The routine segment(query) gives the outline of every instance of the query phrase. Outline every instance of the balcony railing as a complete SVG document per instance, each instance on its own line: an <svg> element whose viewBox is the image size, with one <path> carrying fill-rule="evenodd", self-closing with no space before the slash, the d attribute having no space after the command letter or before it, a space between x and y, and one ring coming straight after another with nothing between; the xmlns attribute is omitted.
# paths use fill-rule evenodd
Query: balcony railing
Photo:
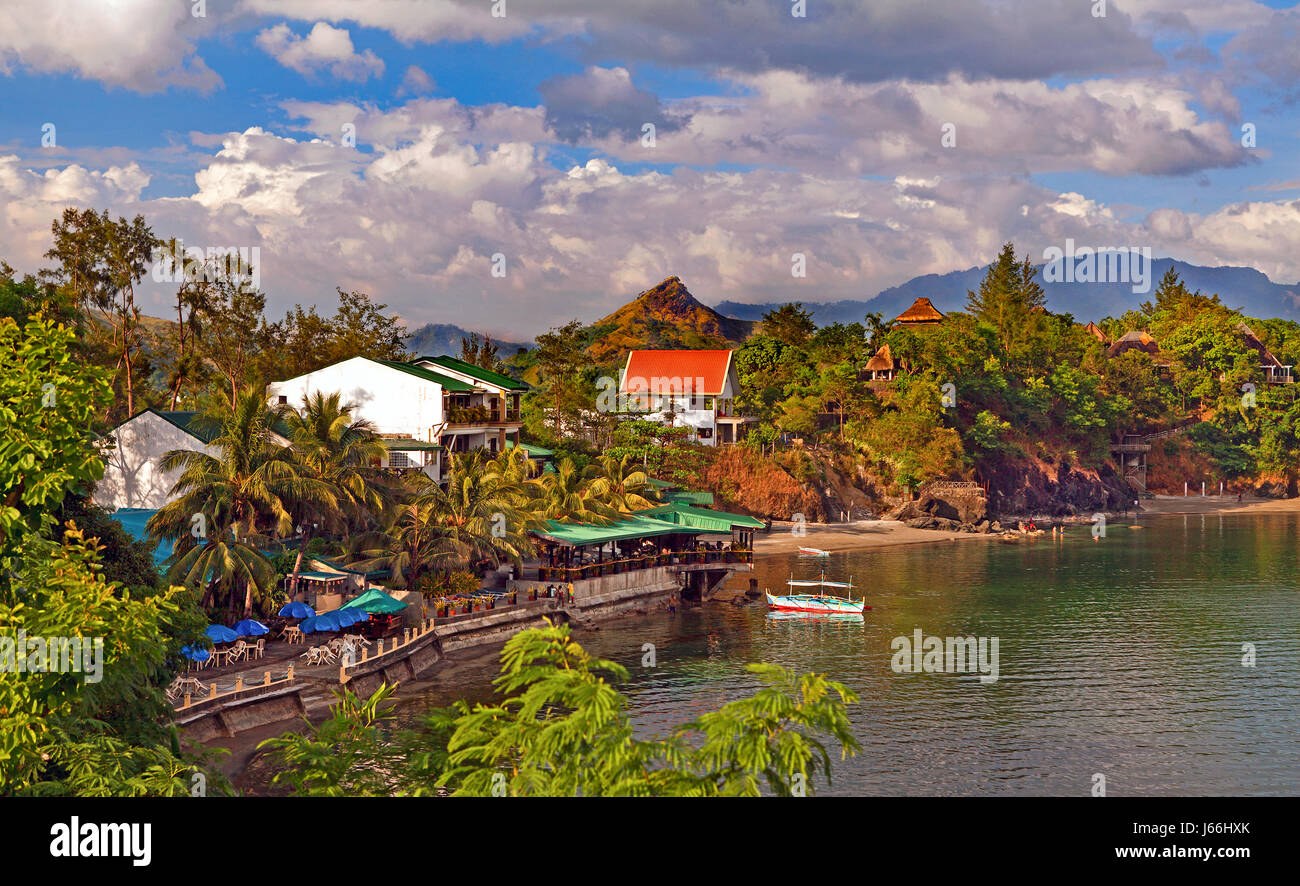
<svg viewBox="0 0 1300 886"><path fill-rule="evenodd" d="M538 581L574 581L668 566L718 564L753 564L753 552L747 549L718 550L699 550L679 551L631 557L606 559L569 567L540 565L536 570ZM529 575L520 575L521 579L530 579Z"/></svg>

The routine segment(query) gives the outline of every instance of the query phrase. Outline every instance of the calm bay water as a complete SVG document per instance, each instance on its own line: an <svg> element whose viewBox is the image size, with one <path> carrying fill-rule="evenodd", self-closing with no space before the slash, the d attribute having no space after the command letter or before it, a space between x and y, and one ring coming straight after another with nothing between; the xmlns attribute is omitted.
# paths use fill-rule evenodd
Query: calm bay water
<svg viewBox="0 0 1300 886"><path fill-rule="evenodd" d="M613 621L577 637L591 652L623 663L633 674L625 689L638 730L649 736L751 692L757 685L743 664L761 660L827 674L852 688L862 701L850 710L861 754L835 764L829 795L1089 795L1094 773L1105 773L1109 795L1300 794L1300 600L1297 555L1300 514L1246 516L1193 515L1143 519L1141 531L1112 523L1105 538L1094 542L1086 525L1059 540L1046 537L1015 544L975 541L834 554L824 565L828 578L851 578L873 608L858 622L770 617L763 607L717 604ZM999 680L985 686L974 675L893 673L891 640L920 628L925 635L999 637ZM486 700L496 652L437 671L422 696L405 703L406 716L457 696ZM781 588L787 577L816 577L819 561L768 555L755 566L760 587ZM656 646L657 668L642 668L642 643ZM1256 644L1255 668L1242 665L1244 642Z"/></svg>

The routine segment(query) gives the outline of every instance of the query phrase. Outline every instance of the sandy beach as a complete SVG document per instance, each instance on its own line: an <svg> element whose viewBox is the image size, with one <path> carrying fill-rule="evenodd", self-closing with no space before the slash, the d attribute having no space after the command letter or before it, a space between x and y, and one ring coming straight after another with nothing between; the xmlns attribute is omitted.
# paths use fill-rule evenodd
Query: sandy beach
<svg viewBox="0 0 1300 886"><path fill-rule="evenodd" d="M829 551L874 548L963 540L996 539L998 535L945 530L926 530L909 527L898 521L882 520L864 520L848 523L824 524L805 524L806 535L798 536L792 534L793 523L774 520L770 533L755 536L755 550L756 554L777 554L794 552L800 547L814 547ZM1248 497L1239 503L1235 495L1213 496L1173 496L1159 495L1152 499L1142 499L1140 514L1147 516L1216 513L1253 513L1300 512L1300 499L1263 499ZM1075 518L1075 522L1088 523L1087 518ZM1007 521L1005 525L1013 526L1015 521Z"/></svg>

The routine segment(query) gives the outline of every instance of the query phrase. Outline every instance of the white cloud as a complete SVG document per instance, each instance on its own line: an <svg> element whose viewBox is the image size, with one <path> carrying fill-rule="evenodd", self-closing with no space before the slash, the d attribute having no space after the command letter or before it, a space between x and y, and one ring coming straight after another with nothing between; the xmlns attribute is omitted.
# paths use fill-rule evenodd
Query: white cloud
<svg viewBox="0 0 1300 886"><path fill-rule="evenodd" d="M173 0L129 0L125 2L88 2L84 0L5 0L0 5L0 75L11 75L23 70L40 73L68 73L146 94L174 86L210 91L220 86L222 81L196 53L196 41L211 32L217 18L197 19L190 14L190 3Z"/></svg>
<svg viewBox="0 0 1300 886"><path fill-rule="evenodd" d="M256 45L282 65L307 76L327 69L336 78L362 82L373 76L382 76L385 65L372 51L356 52L348 30L333 27L325 22L317 22L306 36L299 38L286 24L279 24L261 31L256 38Z"/></svg>

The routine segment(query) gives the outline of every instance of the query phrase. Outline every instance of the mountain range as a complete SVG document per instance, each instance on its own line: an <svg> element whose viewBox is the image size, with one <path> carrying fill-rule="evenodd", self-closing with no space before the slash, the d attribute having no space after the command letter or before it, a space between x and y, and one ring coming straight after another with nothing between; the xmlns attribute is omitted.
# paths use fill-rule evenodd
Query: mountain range
<svg viewBox="0 0 1300 886"><path fill-rule="evenodd" d="M1300 321L1300 284L1276 284L1257 269L1242 267L1205 267L1165 258L1151 259L1150 291L1135 294L1130 283L1044 282L1040 264L1038 278L1045 291L1049 311L1071 314L1080 322L1118 316L1153 298L1154 290L1166 270L1173 266L1189 289L1219 295L1224 304L1254 318L1277 318ZM871 299L815 303L803 302L818 324L861 322L868 312L879 312L888 321L904 311L919 297L927 297L940 311L964 310L968 291L977 289L987 270L987 265L949 273L918 276L900 285L883 290ZM755 321L779 303L751 304L723 300L715 309L726 316Z"/></svg>
<svg viewBox="0 0 1300 886"><path fill-rule="evenodd" d="M462 339L468 339L472 332L456 325L428 323L408 334L405 340L407 350L415 354L425 356L460 356ZM498 355L502 360L512 356L521 349L530 349L535 345L531 342L513 342L493 338L492 342L498 347ZM486 337L480 334L481 339Z"/></svg>

